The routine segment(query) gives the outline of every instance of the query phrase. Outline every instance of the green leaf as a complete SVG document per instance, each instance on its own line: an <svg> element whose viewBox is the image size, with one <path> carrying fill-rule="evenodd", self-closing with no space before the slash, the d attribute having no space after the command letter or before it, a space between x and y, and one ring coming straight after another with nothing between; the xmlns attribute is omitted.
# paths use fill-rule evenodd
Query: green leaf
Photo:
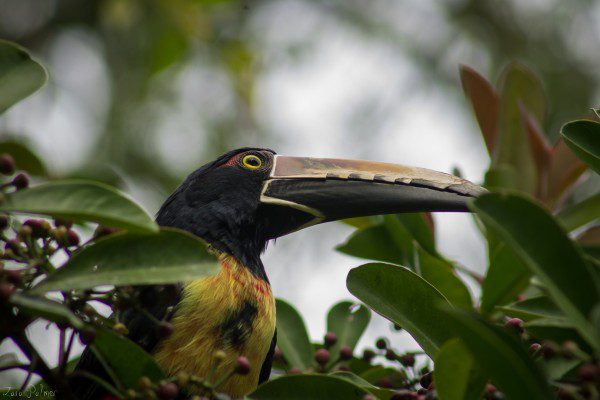
<svg viewBox="0 0 600 400"><path fill-rule="evenodd" d="M394 263L399 263L403 258L403 254L389 235L385 226L380 225L369 227L357 230L347 239L346 243L337 246L336 250L351 256L367 259L383 261Z"/></svg>
<svg viewBox="0 0 600 400"><path fill-rule="evenodd" d="M421 346L426 353L432 357L443 343L452 336L445 323L447 314L436 307L440 304L449 304L442 294L422 278L404 267L376 263L372 263L355 268L350 271L347 278L347 286L350 292L376 312L406 329Z"/></svg>
<svg viewBox="0 0 600 400"><path fill-rule="evenodd" d="M153 357L134 342L112 331L105 329L98 329L96 332L96 337L92 345L94 349L98 351L102 357L112 369L119 380L127 388L138 388L140 378L146 376L153 381L157 381L164 378L165 376L160 368L156 363Z"/></svg>
<svg viewBox="0 0 600 400"><path fill-rule="evenodd" d="M449 302L455 306L467 309L472 309L473 305L471 296L467 287L464 283L455 273L452 264L440 257L435 257L419 246L418 245L419 265L419 272L422 277L439 291L440 291Z"/></svg>
<svg viewBox="0 0 600 400"><path fill-rule="evenodd" d="M0 154L8 153L12 156L18 169L27 171L31 175L42 176L46 176L47 174L46 168L43 162L35 153L22 143L15 141L4 141L0 143Z"/></svg>
<svg viewBox="0 0 600 400"><path fill-rule="evenodd" d="M337 399L342 400L361 400L368 391L353 383L346 379L329 375L309 375L290 375L271 380L261 385L252 393L248 397L254 400L279 400L283 399L288 400L333 400Z"/></svg>
<svg viewBox="0 0 600 400"><path fill-rule="evenodd" d="M446 342L439 350L435 358L435 366L434 381L436 390L440 399L447 400L466 400L479 399L487 382L487 378L476 364L473 357L465 346L459 339L455 338Z"/></svg>
<svg viewBox="0 0 600 400"><path fill-rule="evenodd" d="M503 244L493 252L487 273L482 285L481 314L488 315L493 311L495 306L506 304L512 301L521 293L526 289L529 284L531 273L515 253L507 246Z"/></svg>
<svg viewBox="0 0 600 400"><path fill-rule="evenodd" d="M547 340L553 341L557 343L562 343L566 341L575 341L585 352L591 352L592 349L588 343L583 338L573 326L573 323L567 318L539 318L524 323L524 327L531 336L538 341Z"/></svg>
<svg viewBox="0 0 600 400"><path fill-rule="evenodd" d="M276 323L277 329L277 343L285 359L291 368L298 368L304 371L313 365L313 351L303 319L293 306L281 299L276 299L276 309L277 319Z"/></svg>
<svg viewBox="0 0 600 400"><path fill-rule="evenodd" d="M204 242L189 233L171 228L164 228L157 234L119 233L105 237L75 253L65 265L48 276L48 278L33 288L30 292L39 293L56 290L88 289L101 285L165 284L187 281L216 273L219 265L207 252Z"/></svg>
<svg viewBox="0 0 600 400"><path fill-rule="evenodd" d="M10 303L13 305L18 307L20 311L32 317L40 317L50 321L58 323L69 324L76 329L81 329L84 325L84 323L64 305L60 303L44 298L29 296L15 292L10 298Z"/></svg>
<svg viewBox="0 0 600 400"><path fill-rule="evenodd" d="M557 380L562 378L573 370L583 362L579 359L566 359L562 357L554 357L547 359L542 357L538 361L539 366L544 372L548 380Z"/></svg>
<svg viewBox="0 0 600 400"><path fill-rule="evenodd" d="M375 366L361 373L360 377L365 380L372 384L376 384L381 378L388 377L398 371L390 367Z"/></svg>
<svg viewBox="0 0 600 400"><path fill-rule="evenodd" d="M510 399L546 400L553 397L544 377L528 354L521 342L498 327L490 324L477 314L464 312L458 309L446 309L449 325L460 339L462 344L467 348L477 364L485 375L490 377L492 381Z"/></svg>
<svg viewBox="0 0 600 400"><path fill-rule="evenodd" d="M570 232L599 219L600 219L600 193L590 197L587 199L579 203L562 210L557 216L560 221L568 232Z"/></svg>
<svg viewBox="0 0 600 400"><path fill-rule="evenodd" d="M121 192L109 186L99 183L84 181L55 181L7 194L4 202L0 204L0 211L48 215L55 217L96 222L107 226L142 232L156 232L158 227L149 215L137 204Z"/></svg>
<svg viewBox="0 0 600 400"><path fill-rule="evenodd" d="M405 228L419 245L428 252L435 255L437 252L435 245L434 233L427 220L426 213L404 213L393 215Z"/></svg>
<svg viewBox="0 0 600 400"><path fill-rule="evenodd" d="M47 80L47 74L45 69L38 62L34 61L26 50L14 43L4 40L0 40L0 115L14 104L30 95L43 86Z"/></svg>
<svg viewBox="0 0 600 400"><path fill-rule="evenodd" d="M505 313L507 316L519 318L525 321L528 321L539 318L565 318L565 316L547 296L537 296L521 301L513 303L504 307L497 307L497 309Z"/></svg>
<svg viewBox="0 0 600 400"><path fill-rule="evenodd" d="M327 331L335 333L338 339L336 343L330 350L332 357L332 363L334 362L340 350L344 345L354 349L360 338L366 329L371 317L371 311L365 306L361 305L356 309L356 304L349 301L343 301L334 305L327 314Z"/></svg>
<svg viewBox="0 0 600 400"><path fill-rule="evenodd" d="M566 143L577 156L591 167L596 173L600 174L600 124L596 122L588 120L579 120L566 123L561 130L561 134Z"/></svg>
<svg viewBox="0 0 600 400"><path fill-rule="evenodd" d="M497 155L493 160L494 166L507 165L512 166L518 173L516 177L516 187L520 190L531 194L535 187L536 179L536 172L533 158L528 143L528 139L521 120L520 106L525 107L538 122L543 123L545 111L545 98L541 84L535 75L526 67L517 63L512 63L505 68L500 79L500 83L499 144Z"/></svg>
<svg viewBox="0 0 600 400"><path fill-rule="evenodd" d="M584 260L581 250L567 236L560 225L540 206L516 194L501 194L493 193L481 196L470 205L488 227L497 232L547 288L548 294L565 315L569 316L581 333L596 349L600 349L600 341L597 334L586 319L599 298L598 276Z"/></svg>
<svg viewBox="0 0 600 400"><path fill-rule="evenodd" d="M395 392L394 390L380 388L373 385L361 377L351 372L347 371L336 371L329 374L331 376L337 377L345 379L362 388L374 395L381 400L385 400L390 399Z"/></svg>
<svg viewBox="0 0 600 400"><path fill-rule="evenodd" d="M393 263L405 266L414 271L416 267L416 254L415 250L414 239L411 233L401 219L396 215L383 215L383 225L386 229L389 237L395 245L395 249L401 254L401 258L398 259Z"/></svg>

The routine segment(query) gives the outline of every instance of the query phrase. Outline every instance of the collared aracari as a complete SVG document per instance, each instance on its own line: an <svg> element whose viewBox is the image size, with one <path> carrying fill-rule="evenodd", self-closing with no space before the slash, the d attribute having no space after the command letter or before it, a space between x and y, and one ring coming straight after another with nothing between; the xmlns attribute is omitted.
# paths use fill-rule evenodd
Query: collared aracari
<svg viewBox="0 0 600 400"><path fill-rule="evenodd" d="M140 292L149 313L159 320L170 320L174 330L167 338L161 338L147 314L127 309L121 318L128 328L128 336L152 354L166 373L174 375L181 371L204 377L215 367L215 353L220 350L225 356L217 366L216 377L231 371L238 356L246 356L252 367L249 375L234 375L217 389L235 398L246 395L269 377L276 340L274 297L260 257L269 241L311 225L353 217L406 212L441 211L468 211L467 202L486 190L461 178L431 170L378 162L281 156L269 149L243 148L227 153L190 174L160 208L156 220L159 225L180 228L205 240L220 262L220 272L212 276L173 286L143 286ZM77 397L84 399L101 399L102 389L88 381L76 384ZM102 375L102 367L90 351L86 350L77 368Z"/></svg>

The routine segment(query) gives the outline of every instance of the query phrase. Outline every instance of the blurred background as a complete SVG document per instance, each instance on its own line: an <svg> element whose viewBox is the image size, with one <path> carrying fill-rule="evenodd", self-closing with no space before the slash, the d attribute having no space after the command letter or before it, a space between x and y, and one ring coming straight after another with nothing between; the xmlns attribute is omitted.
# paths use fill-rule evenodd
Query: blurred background
<svg viewBox="0 0 600 400"><path fill-rule="evenodd" d="M550 102L544 126L552 140L557 138L561 124L588 113L589 107L600 104L600 2L589 0L530 0L526 1L458 0L287 0L271 1L195 0L0 0L0 36L27 47L49 69L50 80L44 89L14 107L0 118L0 136L27 143L42 156L51 177L86 177L106 182L124 189L152 214L187 174L227 150L244 146L268 147L287 155L372 159L425 167L447 172L458 171L467 179L480 183L489 160L476 123L461 89L458 71L459 64L470 65L494 83L500 70L513 59L523 62L540 76ZM312 338L324 335L326 310L336 301L351 298L344 284L347 271L363 261L335 252L334 247L345 240L353 228L340 223L319 226L284 237L268 248L264 260L275 294L295 305L305 317ZM486 265L486 250L470 215L439 215L435 215L438 249L473 271L482 272ZM388 323L375 317L359 348L372 343L378 335L389 335L400 350L414 347L407 333L392 334ZM30 333L48 341L57 340L40 324Z"/></svg>

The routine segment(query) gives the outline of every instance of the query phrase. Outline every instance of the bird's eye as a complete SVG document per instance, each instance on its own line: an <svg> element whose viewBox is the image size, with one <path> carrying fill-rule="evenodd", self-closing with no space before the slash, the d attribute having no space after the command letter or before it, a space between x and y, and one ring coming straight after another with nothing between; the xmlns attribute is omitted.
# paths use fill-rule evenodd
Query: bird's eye
<svg viewBox="0 0 600 400"><path fill-rule="evenodd" d="M254 155L246 155L245 157L244 155L242 162L245 167L249 169L257 169L261 167L262 163L262 161L258 156Z"/></svg>

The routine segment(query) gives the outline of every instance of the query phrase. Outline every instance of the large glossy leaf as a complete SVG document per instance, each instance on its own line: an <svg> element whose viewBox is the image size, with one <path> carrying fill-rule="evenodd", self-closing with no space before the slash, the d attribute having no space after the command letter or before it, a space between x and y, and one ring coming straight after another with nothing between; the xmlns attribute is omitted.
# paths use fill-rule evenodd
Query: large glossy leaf
<svg viewBox="0 0 600 400"><path fill-rule="evenodd" d="M146 211L124 194L109 186L89 181L54 181L22 190L6 195L6 200L0 204L0 211L48 215L56 217L97 222L107 226L122 228L133 231L156 232L158 227Z"/></svg>
<svg viewBox="0 0 600 400"><path fill-rule="evenodd" d="M81 329L84 325L84 323L64 305L60 303L44 298L29 296L19 293L15 293L10 298L10 303L13 305L18 307L21 312L32 317L40 317L50 321L63 324L67 323L76 329Z"/></svg>
<svg viewBox="0 0 600 400"><path fill-rule="evenodd" d="M368 391L344 378L328 375L290 375L271 380L265 383L248 396L251 400L304 400L308 399L315 400L360 400Z"/></svg>
<svg viewBox="0 0 600 400"><path fill-rule="evenodd" d="M427 354L433 357L437 350L452 334L445 324L447 314L438 307L439 304L449 304L442 294L420 277L404 267L377 263L372 263L355 268L350 271L347 278L347 286L350 292L376 312L406 329L421 346Z"/></svg>
<svg viewBox="0 0 600 400"><path fill-rule="evenodd" d="M388 389L383 389L375 386L361 377L351 372L347 371L335 371L329 375L347 380L371 393L376 396L380 400L386 400L391 398L395 391Z"/></svg>
<svg viewBox="0 0 600 400"><path fill-rule="evenodd" d="M14 43L4 40L0 40L0 114L19 101L32 94L44 85L47 79L47 74L45 69L37 62L33 60L26 50Z"/></svg>
<svg viewBox="0 0 600 400"><path fill-rule="evenodd" d="M565 316L549 298L545 296L537 296L531 298L513 303L503 307L496 307L501 311L510 317L514 317L519 318L525 321L528 321L540 318L565 318Z"/></svg>
<svg viewBox="0 0 600 400"><path fill-rule="evenodd" d="M563 210L558 214L558 218L565 228L566 230L570 232L599 219L600 219L600 193L590 197L587 199L579 203L569 207Z"/></svg>
<svg viewBox="0 0 600 400"><path fill-rule="evenodd" d="M365 305L359 305L357 309L356 304L349 301L343 301L334 305L327 314L327 331L335 333L338 339L335 345L330 350L332 357L332 363L336 360L340 350L344 345L354 349L360 338L366 329L371 317L371 312Z"/></svg>
<svg viewBox="0 0 600 400"><path fill-rule="evenodd" d="M540 82L530 70L518 63L512 63L504 70L500 79L500 103L499 122L500 126L497 157L493 160L495 166L506 164L515 168L518 173L516 177L517 188L530 194L535 187L536 177L535 165L521 119L520 105L524 106L537 121L543 121L545 110L545 98Z"/></svg>
<svg viewBox="0 0 600 400"><path fill-rule="evenodd" d="M485 386L487 379L475 362L473 357L459 339L455 338L447 341L439 350L435 358L435 368L434 381L436 390L438 395L441 400L466 400L479 399Z"/></svg>
<svg viewBox="0 0 600 400"><path fill-rule="evenodd" d="M101 285L163 284L187 281L216 273L219 265L214 258L208 254L204 242L189 233L171 228L164 228L157 234L119 233L103 238L74 254L66 264L48 276L48 278L33 288L32 292L39 293L56 290L86 289Z"/></svg>
<svg viewBox="0 0 600 400"><path fill-rule="evenodd" d="M105 329L98 329L96 333L96 337L92 345L94 350L99 353L101 357L110 367L121 383L127 388L138 388L140 378L145 376L154 381L157 381L164 378L164 374L152 356L135 343L128 339L112 331Z"/></svg>
<svg viewBox="0 0 600 400"><path fill-rule="evenodd" d="M456 309L446 309L453 330L470 353L485 375L490 377L492 381L510 399L546 400L553 397L542 373L537 367L521 343L514 337L498 327L490 324L477 314L469 313Z"/></svg>
<svg viewBox="0 0 600 400"><path fill-rule="evenodd" d="M397 215L383 215L383 226L386 228L387 234L395 246L395 248L402 256L393 263L406 266L414 271L416 266L416 257L415 248L413 242L415 240L412 235L403 222Z"/></svg>
<svg viewBox="0 0 600 400"><path fill-rule="evenodd" d="M600 297L599 290L598 277L584 260L581 251L567 236L560 225L540 206L516 194L487 194L477 198L471 207L493 231L498 233L523 261L526 266L537 276L546 287L549 295L565 314L571 318L583 336L596 348L600 348L598 337L586 319Z"/></svg>
<svg viewBox="0 0 600 400"><path fill-rule="evenodd" d="M579 120L570 122L564 125L561 130L561 134L564 139L566 144L576 153L578 157L589 165L593 169L600 174L600 123L588 120Z"/></svg>
<svg viewBox="0 0 600 400"><path fill-rule="evenodd" d="M473 305L471 296L467 287L463 281L455 274L452 264L440 257L433 256L424 249L417 245L419 258L419 271L421 276L443 294L448 301L455 306L467 309L472 309Z"/></svg>
<svg viewBox="0 0 600 400"><path fill-rule="evenodd" d="M303 319L293 306L281 299L276 299L277 327L277 343L285 359L290 367L294 368L298 368L304 371L313 365L313 351Z"/></svg>
<svg viewBox="0 0 600 400"><path fill-rule="evenodd" d="M500 244L500 246L493 252L488 270L482 286L481 313L488 316L493 311L495 306L506 304L514 300L529 284L531 273L529 270L512 250L504 244Z"/></svg>
<svg viewBox="0 0 600 400"><path fill-rule="evenodd" d="M478 123L487 149L490 156L494 153L494 148L496 144L496 140L498 127L498 116L499 102L497 93L489 82L484 77L468 66L460 65L460 72L461 82L464 91L473 108Z"/></svg>
<svg viewBox="0 0 600 400"><path fill-rule="evenodd" d="M352 256L367 259L376 260L394 263L400 263L403 257L402 253L390 236L385 226L381 225L377 225L355 231L344 244L337 246L336 250Z"/></svg>
<svg viewBox="0 0 600 400"><path fill-rule="evenodd" d="M46 168L42 160L28 147L22 143L15 141L4 141L0 143L0 154L8 153L12 156L18 169L20 170L24 170L31 175L43 176L47 174Z"/></svg>

